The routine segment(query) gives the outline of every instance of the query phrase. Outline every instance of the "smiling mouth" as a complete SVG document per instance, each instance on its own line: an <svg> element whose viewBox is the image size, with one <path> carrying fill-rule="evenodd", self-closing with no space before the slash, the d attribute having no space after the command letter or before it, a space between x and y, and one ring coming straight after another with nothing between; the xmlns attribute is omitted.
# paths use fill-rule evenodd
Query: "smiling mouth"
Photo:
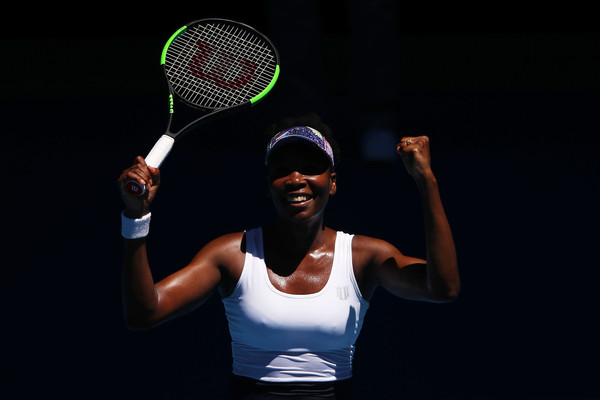
<svg viewBox="0 0 600 400"><path fill-rule="evenodd" d="M312 199L312 196L307 194L287 194L286 197L286 201L290 203L295 204L302 203Z"/></svg>

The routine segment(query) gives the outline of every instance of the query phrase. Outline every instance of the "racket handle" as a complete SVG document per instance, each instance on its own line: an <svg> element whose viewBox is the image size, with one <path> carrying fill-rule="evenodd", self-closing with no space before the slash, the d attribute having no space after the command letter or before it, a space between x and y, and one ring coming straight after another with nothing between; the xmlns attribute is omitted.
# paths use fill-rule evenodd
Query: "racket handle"
<svg viewBox="0 0 600 400"><path fill-rule="evenodd" d="M169 136L165 134L157 141L145 159L147 165L155 168L159 168L173 147L174 141L173 137Z"/></svg>
<svg viewBox="0 0 600 400"><path fill-rule="evenodd" d="M159 168L173 147L174 141L172 137L165 134L157 141L145 159L147 165L155 168ZM140 184L134 180L129 180L126 184L127 190L132 194L140 196L144 194L146 190L145 186Z"/></svg>

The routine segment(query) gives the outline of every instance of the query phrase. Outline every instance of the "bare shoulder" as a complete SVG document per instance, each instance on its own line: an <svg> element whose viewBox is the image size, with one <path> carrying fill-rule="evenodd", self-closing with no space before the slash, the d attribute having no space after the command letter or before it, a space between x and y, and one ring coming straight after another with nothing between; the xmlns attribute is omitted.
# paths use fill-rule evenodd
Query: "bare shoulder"
<svg viewBox="0 0 600 400"><path fill-rule="evenodd" d="M394 259L401 255L400 251L388 242L384 240L364 235L354 235L352 242L352 259L355 278L362 294L365 299L370 300L378 283L377 274L378 276L378 267L385 258Z"/></svg>
<svg viewBox="0 0 600 400"><path fill-rule="evenodd" d="M208 242L197 254L194 259L198 261L209 258L218 266L223 267L235 260L239 260L239 257L244 255L245 249L244 241L245 233L243 232L236 232L222 235Z"/></svg>
<svg viewBox="0 0 600 400"><path fill-rule="evenodd" d="M356 278L362 293L368 300L373 294L376 286L380 285L402 297L415 297L409 289L419 277L415 278L414 268L405 268L410 266L425 265L426 261L421 259L404 255L396 246L384 240L366 236L356 235L352 243L354 270ZM421 273L423 269L419 270L417 275Z"/></svg>
<svg viewBox="0 0 600 400"><path fill-rule="evenodd" d="M229 295L236 285L242 273L245 257L245 232L236 232L220 236L212 240L203 247L192 260L191 265L201 265L207 263L219 271L220 280L219 289L223 296Z"/></svg>
<svg viewBox="0 0 600 400"><path fill-rule="evenodd" d="M162 321L186 310L191 310L203 303L214 290L218 288L221 292L231 286L233 281L238 279L235 274L243 268L243 253L239 250L243 239L243 232L221 236L211 241L204 246L185 267L178 270L164 278L155 285L160 301L160 310L156 316L156 321Z"/></svg>
<svg viewBox="0 0 600 400"><path fill-rule="evenodd" d="M426 261L419 258L408 256L402 253L396 246L385 240L377 238L361 235L355 235L352 245L352 255L355 273L359 275L363 275L375 277L385 268L401 269L409 265L426 263Z"/></svg>
<svg viewBox="0 0 600 400"><path fill-rule="evenodd" d="M402 253L393 245L385 240L363 235L355 235L352 244L353 262L354 260L356 266L360 266L365 267L371 264L376 263L379 259L391 257L402 256Z"/></svg>
<svg viewBox="0 0 600 400"><path fill-rule="evenodd" d="M238 251L244 237L245 232L235 232L226 234L225 234L214 239L209 242L206 246L216 247L220 247L224 251L234 250L237 246Z"/></svg>

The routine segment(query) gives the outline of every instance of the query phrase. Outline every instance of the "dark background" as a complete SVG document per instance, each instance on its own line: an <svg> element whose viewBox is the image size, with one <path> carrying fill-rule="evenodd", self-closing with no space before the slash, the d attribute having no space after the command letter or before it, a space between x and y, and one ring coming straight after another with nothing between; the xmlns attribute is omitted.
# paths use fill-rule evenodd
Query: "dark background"
<svg viewBox="0 0 600 400"><path fill-rule="evenodd" d="M381 124L386 111L394 110L389 126L399 135L425 134L430 136L434 168L458 247L463 289L456 302L439 305L403 301L380 291L374 297L356 348L355 369L359 398L598 399L597 235L600 36L594 14L583 1L552 6L538 2L398 2L396 10L374 17L375 1L359 12L361 23L354 21L350 1L221 2L173 11L168 4L127 11L121 3L102 3L85 10L54 4L34 11L18 4L17 13L5 14L1 40L2 172L2 303L3 359L2 393L18 393L14 398L79 398L160 399L225 398L231 365L228 333L222 305L216 294L196 312L150 331L130 333L124 325L120 301L120 199L114 181L137 154L145 155L166 126L166 92L158 57L170 34L189 21L207 17L231 18L255 26L271 38L281 54L281 77L274 91L253 109L208 124L178 144L163 167L163 188L154 205L149 253L157 280L185 264L205 242L221 234L253 227L272 217L261 171L263 127L283 116L316 110L332 127L342 143L343 161L339 168L338 192L328 210L327 223L335 229L383 237L409 255L424 256L422 217L414 184L398 161L374 165L361 158L361 141L370 124Z"/></svg>

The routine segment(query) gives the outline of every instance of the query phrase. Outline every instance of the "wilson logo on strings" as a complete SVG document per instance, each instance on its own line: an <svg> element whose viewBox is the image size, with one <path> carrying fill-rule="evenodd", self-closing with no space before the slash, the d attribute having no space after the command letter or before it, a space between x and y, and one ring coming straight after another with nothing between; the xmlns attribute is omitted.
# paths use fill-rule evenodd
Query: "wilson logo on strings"
<svg viewBox="0 0 600 400"><path fill-rule="evenodd" d="M239 89L249 83L252 79L258 65L246 59L237 57L231 53L219 49L215 49L204 41L198 40L196 43L198 47L198 51L192 60L190 66L190 72L195 76L201 79L211 81L218 86L222 88ZM237 72L237 76L233 78L230 77ZM207 71L207 65L209 66Z"/></svg>

